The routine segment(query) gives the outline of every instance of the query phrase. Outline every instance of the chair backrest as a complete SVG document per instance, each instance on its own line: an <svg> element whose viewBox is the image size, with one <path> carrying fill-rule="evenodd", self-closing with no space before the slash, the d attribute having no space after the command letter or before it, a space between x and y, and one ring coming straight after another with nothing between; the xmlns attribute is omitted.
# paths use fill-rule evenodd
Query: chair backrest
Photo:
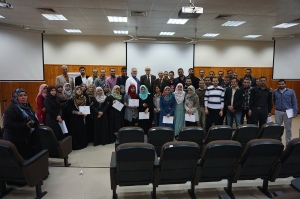
<svg viewBox="0 0 300 199"><path fill-rule="evenodd" d="M155 148L151 144L145 143L125 143L127 144L122 144L117 147L116 152L117 174L117 181L120 186L141 185L147 185L151 183L153 179L153 174L155 157Z"/></svg>
<svg viewBox="0 0 300 199"><path fill-rule="evenodd" d="M201 182L218 181L224 179L228 179L233 173L235 169L242 152L242 147L240 143L236 141L228 140L219 140L217 141L213 141L207 144L204 149L203 153L201 157L199 166L201 171L198 176L195 177Z"/></svg>
<svg viewBox="0 0 300 199"><path fill-rule="evenodd" d="M58 149L59 143L51 128L47 126L41 126L39 127L39 131L38 133L40 142L42 149L47 149L50 157L59 157L59 153Z"/></svg>
<svg viewBox="0 0 300 199"><path fill-rule="evenodd" d="M191 181L194 175L195 171L196 165L198 161L200 149L198 144L193 142L179 141L177 142L169 142L163 145L161 151L161 155L159 164L160 166L160 173L159 184L167 184L180 183L184 183L188 181Z"/></svg>
<svg viewBox="0 0 300 199"><path fill-rule="evenodd" d="M244 148L249 141L256 138L258 133L259 129L258 125L252 124L244 124L246 125L241 125L236 128L236 130L233 135L231 139L237 141L241 143L243 148Z"/></svg>
<svg viewBox="0 0 300 199"><path fill-rule="evenodd" d="M204 140L204 144L205 142L206 144L212 141L221 140L230 140L232 136L232 128L230 126L226 125L216 125L211 127L210 127Z"/></svg>
<svg viewBox="0 0 300 199"><path fill-rule="evenodd" d="M281 169L280 169L278 177L279 177L283 178L292 176L295 178L296 178L300 177L300 138L295 138L289 142L280 159L281 161Z"/></svg>
<svg viewBox="0 0 300 199"><path fill-rule="evenodd" d="M118 143L120 144L136 142L144 142L144 132L142 128L138 127L123 127L119 129L118 134Z"/></svg>
<svg viewBox="0 0 300 199"><path fill-rule="evenodd" d="M284 146L280 141L273 139L255 139L248 142L242 155L240 161L240 169L238 169L234 176L234 179L241 179L250 180L258 178L267 179L275 165L278 161L282 154Z"/></svg>
<svg viewBox="0 0 300 199"><path fill-rule="evenodd" d="M149 129L148 134L148 143L152 144L155 148L157 156L160 157L161 148L165 143L170 142L174 140L174 132L172 128L168 127L153 127Z"/></svg>
<svg viewBox="0 0 300 199"><path fill-rule="evenodd" d="M276 123L265 123L261 128L258 134L257 138L261 138L274 139L281 140L282 134L283 136L284 128L284 127Z"/></svg>
<svg viewBox="0 0 300 199"><path fill-rule="evenodd" d="M25 180L24 176L22 172L22 165L24 162L24 160L18 152L14 144L8 141L4 140L0 140L0 181L15 181L24 182Z"/></svg>
<svg viewBox="0 0 300 199"><path fill-rule="evenodd" d="M196 126L191 126L189 127L185 127L179 132L178 141L189 141L194 142L198 144L200 148L201 149L205 135L205 132L203 128Z"/></svg>

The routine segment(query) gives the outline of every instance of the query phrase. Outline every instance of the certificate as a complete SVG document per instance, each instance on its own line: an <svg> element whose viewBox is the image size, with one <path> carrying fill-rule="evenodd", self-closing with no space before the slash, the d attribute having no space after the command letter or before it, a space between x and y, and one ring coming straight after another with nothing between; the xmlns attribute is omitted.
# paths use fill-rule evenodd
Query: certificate
<svg viewBox="0 0 300 199"><path fill-rule="evenodd" d="M64 120L61 121L63 122L58 122L59 125L61 129L63 134L67 134L68 133L68 129L67 128Z"/></svg>
<svg viewBox="0 0 300 199"><path fill-rule="evenodd" d="M90 106L79 106L79 111L86 115L90 114Z"/></svg>
<svg viewBox="0 0 300 199"><path fill-rule="evenodd" d="M139 120L147 119L151 118L149 116L149 112L147 113L143 112L139 112Z"/></svg>
<svg viewBox="0 0 300 199"><path fill-rule="evenodd" d="M128 106L133 107L133 106L138 107L139 105L139 99L129 99L129 103Z"/></svg>
<svg viewBox="0 0 300 199"><path fill-rule="evenodd" d="M125 104L120 103L117 99L114 104L113 102L112 108L113 107L119 111L121 111L124 105Z"/></svg>
<svg viewBox="0 0 300 199"><path fill-rule="evenodd" d="M173 124L173 121L174 117L172 116L166 117L168 116L163 116L163 122L161 123L169 124Z"/></svg>
<svg viewBox="0 0 300 199"><path fill-rule="evenodd" d="M185 114L185 121L191 122L195 122L195 115Z"/></svg>
<svg viewBox="0 0 300 199"><path fill-rule="evenodd" d="M287 116L288 118L292 118L293 116L293 109L288 109L286 110Z"/></svg>

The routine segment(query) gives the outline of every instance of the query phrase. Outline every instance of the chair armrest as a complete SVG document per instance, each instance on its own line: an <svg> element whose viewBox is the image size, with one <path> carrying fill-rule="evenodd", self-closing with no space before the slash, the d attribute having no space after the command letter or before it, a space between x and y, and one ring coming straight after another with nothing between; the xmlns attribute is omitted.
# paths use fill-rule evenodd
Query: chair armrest
<svg viewBox="0 0 300 199"><path fill-rule="evenodd" d="M116 168L117 164L116 166L116 152L112 152L110 166L110 168Z"/></svg>
<svg viewBox="0 0 300 199"><path fill-rule="evenodd" d="M60 157L61 158L66 158L72 151L72 138L71 136L67 136L67 137L60 141L58 146L57 147Z"/></svg>
<svg viewBox="0 0 300 199"><path fill-rule="evenodd" d="M24 162L22 166L22 170L28 186L32 187L37 185L37 184L41 183L43 179L47 177L49 174L48 166L48 162L49 154L47 150L43 150L28 160Z"/></svg>
<svg viewBox="0 0 300 199"><path fill-rule="evenodd" d="M111 190L116 190L117 185L116 168L117 167L116 162L116 152L112 152L110 166L110 176L111 186Z"/></svg>
<svg viewBox="0 0 300 199"><path fill-rule="evenodd" d="M159 170L160 172L160 167L159 160L156 154L155 155L153 173L153 183L152 181L153 187L158 187L159 183L160 175L158 174L160 174Z"/></svg>

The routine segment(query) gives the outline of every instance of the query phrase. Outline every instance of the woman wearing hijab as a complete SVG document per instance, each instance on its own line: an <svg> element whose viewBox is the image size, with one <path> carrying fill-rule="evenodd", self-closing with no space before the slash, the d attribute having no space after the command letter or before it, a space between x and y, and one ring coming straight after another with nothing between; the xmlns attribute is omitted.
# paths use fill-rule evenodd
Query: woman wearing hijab
<svg viewBox="0 0 300 199"><path fill-rule="evenodd" d="M159 126L160 109L160 101L161 91L159 86L156 86L155 89L155 93L153 99L154 115L153 113L154 117L154 120L155 126Z"/></svg>
<svg viewBox="0 0 300 199"><path fill-rule="evenodd" d="M63 134L58 122L62 122L62 109L60 105L59 101L56 95L57 92L55 87L53 86L49 86L47 89L47 95L44 101L44 105L47 110L48 110L47 113L45 123L46 126L50 127L53 131L58 141L59 141L63 140L66 136Z"/></svg>
<svg viewBox="0 0 300 199"><path fill-rule="evenodd" d="M185 125L185 116L184 118L185 110L184 105L185 93L183 90L183 85L180 83L178 83L173 94L175 99L175 104L174 121L174 129L175 137L178 137L180 131Z"/></svg>
<svg viewBox="0 0 300 199"><path fill-rule="evenodd" d="M95 98L96 90L94 85L92 84L90 84L87 88L86 94L87 100L87 104L91 105L90 106L90 113L92 114L87 115L86 120L87 133L88 137L88 142L92 142L93 141L94 131L93 116L93 112L91 108L93 106L93 102Z"/></svg>
<svg viewBox="0 0 300 199"><path fill-rule="evenodd" d="M186 121L186 126L196 126L199 119L198 114L199 102L199 98L197 94L195 93L195 89L192 85L187 88L187 94L185 100L185 108L186 114L193 115L195 115L195 122Z"/></svg>
<svg viewBox="0 0 300 199"><path fill-rule="evenodd" d="M174 122L173 120L173 124L169 124L163 123L163 117L165 116L167 117L174 116L175 105L175 101L173 96L171 93L170 87L168 86L167 85L164 89L162 96L160 98L160 115L159 126L165 126L170 127L174 129Z"/></svg>
<svg viewBox="0 0 300 199"><path fill-rule="evenodd" d="M108 102L105 95L103 90L101 87L97 87L96 90L96 94L95 98L92 99L93 105L91 108L93 112L93 119L94 129L93 134L94 132L93 138L93 142L94 146L101 145L99 144L103 145L113 143L113 135L109 132L108 119Z"/></svg>
<svg viewBox="0 0 300 199"><path fill-rule="evenodd" d="M88 142L87 140L86 119L86 115L79 111L79 107L82 106L86 106L86 98L83 94L82 90L80 86L76 86L73 92L73 97L68 102L67 107L67 111L69 118L69 122L67 127L69 132L72 136L72 146L73 150L78 150L87 147Z"/></svg>
<svg viewBox="0 0 300 199"><path fill-rule="evenodd" d="M152 99L147 87L145 85L141 85L140 87L139 98L139 104L138 111L140 112L149 113L149 119L139 119L138 122L138 126L142 128L143 129L145 134L148 134L148 130L152 127L153 109Z"/></svg>
<svg viewBox="0 0 300 199"><path fill-rule="evenodd" d="M44 106L44 98L46 97L47 93L47 89L48 85L46 84L41 84L39 88L39 92L35 100L37 104L37 117L41 126L42 125L45 123L46 112L46 108Z"/></svg>
<svg viewBox="0 0 300 199"><path fill-rule="evenodd" d="M28 97L26 91L22 88L18 88L13 92L10 106L5 110L4 117L3 129L4 131L3 135L3 139L12 142L16 147L21 156L25 159L31 158L36 153L35 148L37 144L37 136L36 132L39 126L39 122L35 115L34 111L28 102Z"/></svg>
<svg viewBox="0 0 300 199"><path fill-rule="evenodd" d="M72 98L72 91L71 87L69 83L65 83L63 87L63 93L66 95L68 100Z"/></svg>
<svg viewBox="0 0 300 199"><path fill-rule="evenodd" d="M128 91L126 95L125 93L124 100L125 111L124 120L124 126L135 126L136 121L137 123L138 113L138 107L134 106L129 106L129 99L138 99L137 93L136 92L136 88L134 84L132 84L128 87Z"/></svg>
<svg viewBox="0 0 300 199"><path fill-rule="evenodd" d="M62 109L64 109L66 107L67 101L67 97L63 92L63 86L61 85L56 85L56 95L60 104Z"/></svg>
<svg viewBox="0 0 300 199"><path fill-rule="evenodd" d="M124 120L122 116L122 112L118 110L111 106L118 101L122 103L123 103L122 99L122 95L120 93L120 87L117 85L115 85L112 90L112 91L111 95L107 96L107 99L109 103L109 127L111 135L113 135L113 141L117 140L116 139L115 135L116 136L120 128L124 126L123 125Z"/></svg>

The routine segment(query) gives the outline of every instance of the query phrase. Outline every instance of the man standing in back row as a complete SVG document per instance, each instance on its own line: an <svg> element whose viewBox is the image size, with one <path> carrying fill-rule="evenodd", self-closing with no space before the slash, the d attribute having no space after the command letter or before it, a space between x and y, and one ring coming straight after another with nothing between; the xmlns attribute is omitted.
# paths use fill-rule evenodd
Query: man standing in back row
<svg viewBox="0 0 300 199"><path fill-rule="evenodd" d="M286 145L292 138L291 126L292 124L292 118L293 118L297 117L298 109L297 103L297 99L295 93L293 89L286 88L285 80L284 79L280 79L277 84L279 88L275 90L273 94L273 100L275 108L275 122L280 125L284 124L286 132ZM288 112L292 113L289 115L286 113Z"/></svg>
<svg viewBox="0 0 300 199"><path fill-rule="evenodd" d="M146 67L145 69L145 73L147 74L140 76L140 81L141 85L145 85L148 89L148 90L150 93L153 89L153 85L154 81L156 78L156 76L151 74L150 75L151 69L150 67Z"/></svg>

